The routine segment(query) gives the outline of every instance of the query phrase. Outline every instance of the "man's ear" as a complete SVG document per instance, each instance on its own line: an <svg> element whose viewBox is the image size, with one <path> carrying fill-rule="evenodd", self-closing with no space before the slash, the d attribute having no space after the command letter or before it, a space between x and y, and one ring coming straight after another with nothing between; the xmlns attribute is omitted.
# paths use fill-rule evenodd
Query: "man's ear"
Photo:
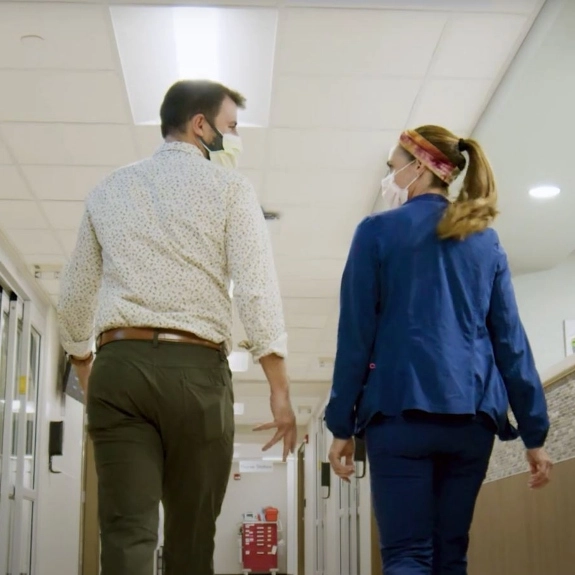
<svg viewBox="0 0 575 575"><path fill-rule="evenodd" d="M186 128L187 133L196 137L203 138L207 135L206 130L208 123L204 115L202 114L197 114L188 121Z"/></svg>

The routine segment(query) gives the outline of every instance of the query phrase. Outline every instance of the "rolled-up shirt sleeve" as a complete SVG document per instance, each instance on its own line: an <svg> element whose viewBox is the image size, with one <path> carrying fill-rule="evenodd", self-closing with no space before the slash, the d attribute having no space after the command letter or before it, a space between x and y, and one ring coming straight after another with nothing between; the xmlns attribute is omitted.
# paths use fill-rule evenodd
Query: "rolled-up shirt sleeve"
<svg viewBox="0 0 575 575"><path fill-rule="evenodd" d="M354 435L357 403L368 375L370 358L376 336L380 299L380 271L372 219L368 218L358 226L352 244L342 279L340 298L340 313L337 350L330 399L326 409L325 420L328 428L337 439L348 439Z"/></svg>
<svg viewBox="0 0 575 575"><path fill-rule="evenodd" d="M97 298L102 278L102 260L101 249L94 230L88 209L86 210L81 224L75 249L65 269L61 280L60 295L58 306L58 315L62 345L67 353L80 357L87 355L93 349L94 339L94 323Z"/></svg>
<svg viewBox="0 0 575 575"><path fill-rule="evenodd" d="M273 258L271 243L263 213L254 190L247 180L239 179L230 184L225 242L228 268L228 273L234 284L234 297L242 323L249 339L244 346L249 350L257 363L261 357L273 354L283 357L287 357L287 338L279 286Z"/></svg>

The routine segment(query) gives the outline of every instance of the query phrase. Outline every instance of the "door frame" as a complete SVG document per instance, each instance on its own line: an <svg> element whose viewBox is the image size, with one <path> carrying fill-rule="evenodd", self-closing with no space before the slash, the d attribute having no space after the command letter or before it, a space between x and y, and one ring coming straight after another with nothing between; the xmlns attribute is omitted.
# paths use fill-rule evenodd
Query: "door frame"
<svg viewBox="0 0 575 575"><path fill-rule="evenodd" d="M2 460L0 471L3 480L0 489L0 532L10 535L0 540L0 568L6 568L11 573L23 572L22 562L23 544L29 545L29 560L24 572L34 573L36 565L36 538L37 530L39 481L38 464L38 429L41 423L40 410L40 383L42 375L41 358L43 342L41 325L33 324L33 305L31 301L19 298L14 292L8 293L0 287L0 326L3 326L5 309L8 313L7 361L6 366L6 388L4 396L4 415L2 439ZM32 337L37 337L34 379L33 386L32 411L28 411L29 401ZM24 535L24 502L31 502L29 534ZM29 471L32 478L30 485L25 486L27 456L33 456ZM33 414L33 436L29 438L28 414ZM32 452L27 454L28 439L32 441Z"/></svg>
<svg viewBox="0 0 575 575"><path fill-rule="evenodd" d="M306 545L305 528L306 495L305 490L305 443L303 443L298 450L297 457L297 516L298 560L297 575L305 575L305 566L306 558L305 549Z"/></svg>

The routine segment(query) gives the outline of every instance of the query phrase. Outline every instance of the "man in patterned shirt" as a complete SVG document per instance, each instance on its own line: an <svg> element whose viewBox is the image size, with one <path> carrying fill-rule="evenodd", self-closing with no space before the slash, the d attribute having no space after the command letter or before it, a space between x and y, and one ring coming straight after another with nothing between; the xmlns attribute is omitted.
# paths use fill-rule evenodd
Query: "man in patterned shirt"
<svg viewBox="0 0 575 575"><path fill-rule="evenodd" d="M169 88L161 108L163 144L153 157L113 172L88 197L76 247L62 280L59 314L63 344L85 389L90 381L87 403L88 422L98 472L102 575L151 575L158 534L159 502L163 502L165 513L164 567L167 575L213 575L214 529L228 483L233 453L234 420L232 383L227 358L230 346L232 316L229 284L234 281L234 295L254 360L261 363L270 385L273 421L258 428L277 431L264 450L283 440L285 458L295 448L296 430L284 360L288 350L281 301L267 228L252 185L234 168L241 145L237 132L237 113L245 99L236 92L210 81L182 81ZM98 353L94 363L92 351L94 343Z"/></svg>

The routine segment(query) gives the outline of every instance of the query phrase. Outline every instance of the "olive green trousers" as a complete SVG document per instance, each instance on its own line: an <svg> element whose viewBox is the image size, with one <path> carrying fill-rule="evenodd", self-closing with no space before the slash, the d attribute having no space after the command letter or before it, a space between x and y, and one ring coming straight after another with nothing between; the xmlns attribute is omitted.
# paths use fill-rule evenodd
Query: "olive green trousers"
<svg viewBox="0 0 575 575"><path fill-rule="evenodd" d="M101 538L101 575L152 575L155 551L157 546L160 500L164 507L164 575L213 575L214 540L216 520L220 512L230 474L233 454L234 419L231 375L225 354L220 351L192 344L164 342L118 341L104 346L97 355L90 379L87 407L89 432L93 442L98 479L99 515Z"/></svg>

